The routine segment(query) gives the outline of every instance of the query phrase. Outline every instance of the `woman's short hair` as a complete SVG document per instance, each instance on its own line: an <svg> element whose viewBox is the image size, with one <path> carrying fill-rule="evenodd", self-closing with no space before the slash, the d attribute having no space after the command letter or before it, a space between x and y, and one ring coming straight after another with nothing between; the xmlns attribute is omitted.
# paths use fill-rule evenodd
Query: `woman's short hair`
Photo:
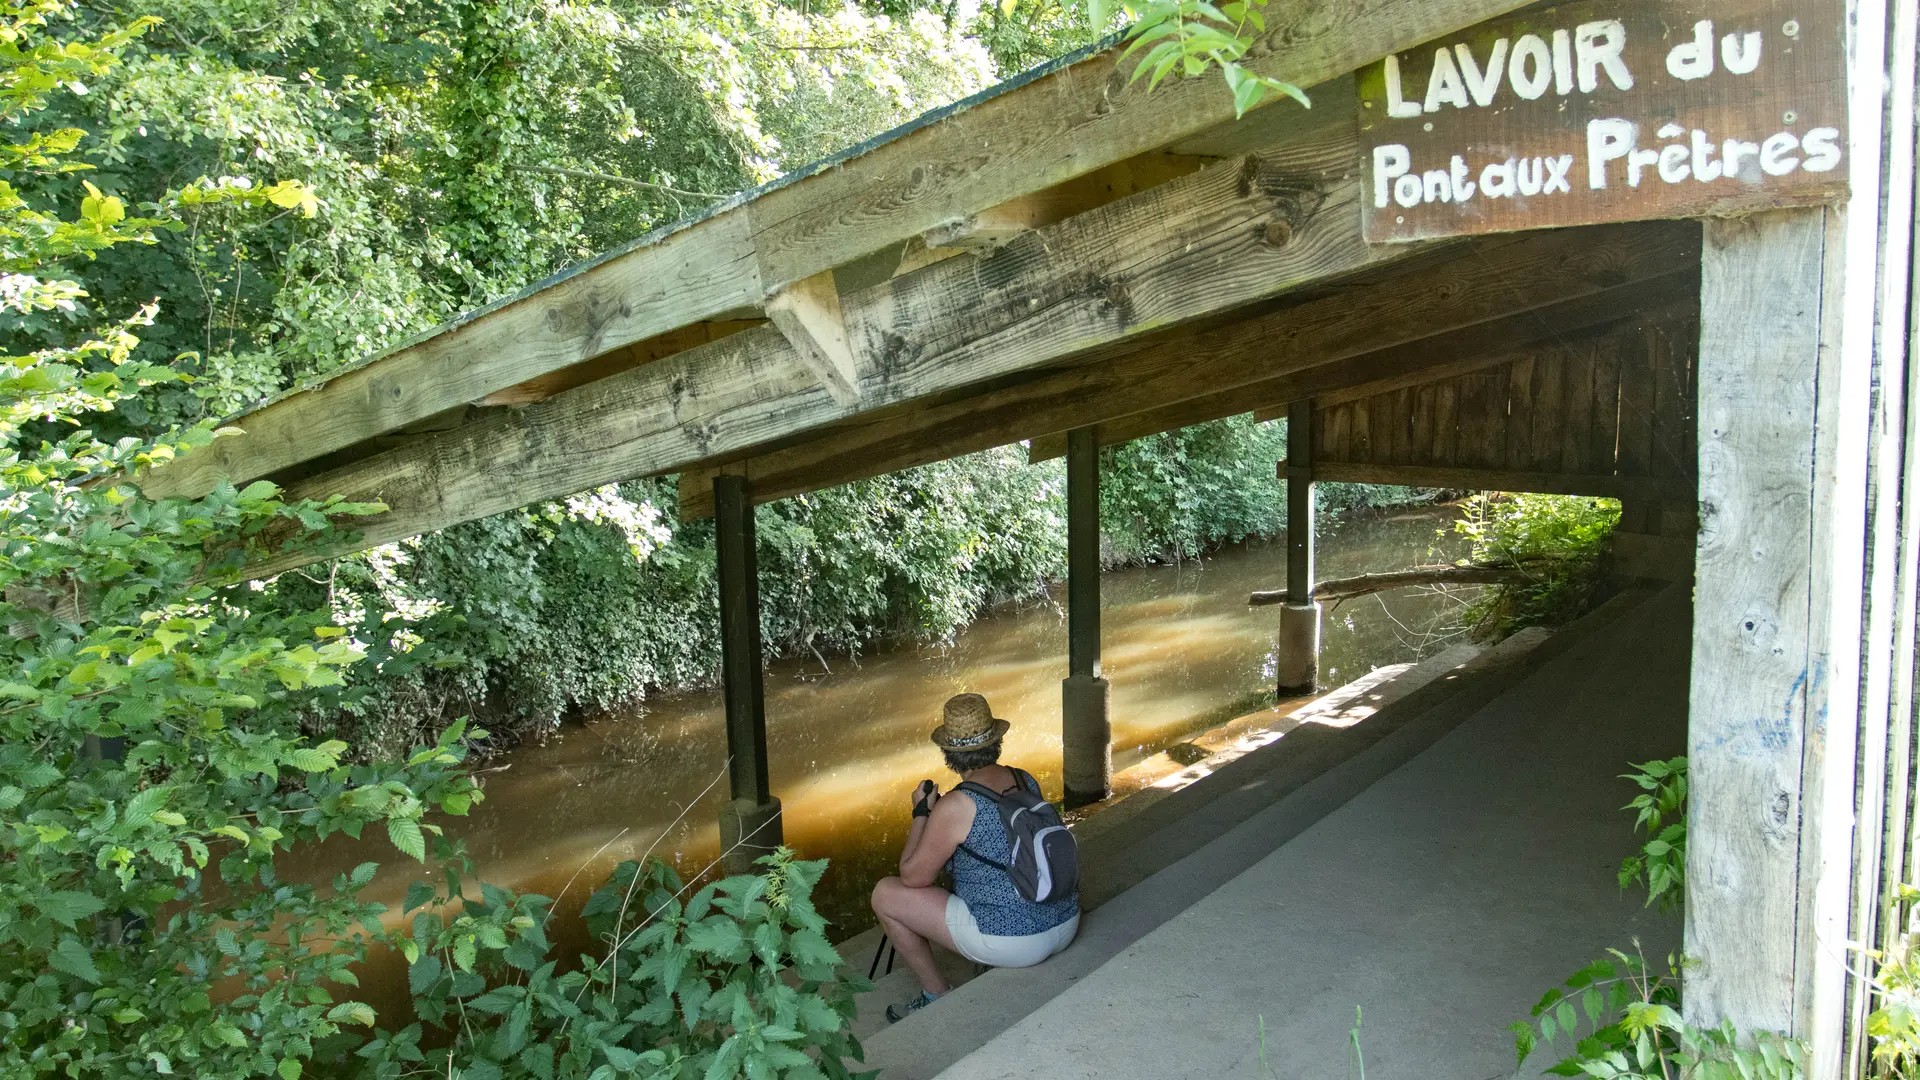
<svg viewBox="0 0 1920 1080"><path fill-rule="evenodd" d="M962 774L997 764L1002 750L1002 740L997 740L989 744L975 749L960 750L941 748L948 768L958 774Z"/></svg>

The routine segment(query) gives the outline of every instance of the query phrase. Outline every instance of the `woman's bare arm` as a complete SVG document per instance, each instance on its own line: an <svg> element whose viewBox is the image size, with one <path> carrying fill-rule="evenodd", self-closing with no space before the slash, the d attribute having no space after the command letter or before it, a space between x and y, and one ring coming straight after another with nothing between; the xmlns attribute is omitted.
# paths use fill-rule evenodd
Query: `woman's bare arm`
<svg viewBox="0 0 1920 1080"><path fill-rule="evenodd" d="M906 885L917 888L932 885L941 870L969 833L976 809L973 799L964 797L939 798L928 817L914 818L900 863L900 877Z"/></svg>

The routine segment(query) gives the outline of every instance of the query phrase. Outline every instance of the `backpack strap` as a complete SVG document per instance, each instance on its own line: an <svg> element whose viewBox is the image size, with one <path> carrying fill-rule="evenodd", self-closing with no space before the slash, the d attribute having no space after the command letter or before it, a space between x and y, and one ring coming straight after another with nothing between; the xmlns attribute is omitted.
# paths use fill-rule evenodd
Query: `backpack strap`
<svg viewBox="0 0 1920 1080"><path fill-rule="evenodd" d="M977 861L1005 872L1009 872L1009 867L1004 863L990 859L980 854L963 842L957 847L957 851L965 853Z"/></svg>
<svg viewBox="0 0 1920 1080"><path fill-rule="evenodd" d="M964 790L986 797L997 808L1003 800L1002 794L977 782L965 781L955 786L955 790ZM955 850L965 853L977 861L1005 872L1009 870L1007 864L987 858L974 850L963 841ZM1023 775L1019 770L1014 770L1017 777Z"/></svg>

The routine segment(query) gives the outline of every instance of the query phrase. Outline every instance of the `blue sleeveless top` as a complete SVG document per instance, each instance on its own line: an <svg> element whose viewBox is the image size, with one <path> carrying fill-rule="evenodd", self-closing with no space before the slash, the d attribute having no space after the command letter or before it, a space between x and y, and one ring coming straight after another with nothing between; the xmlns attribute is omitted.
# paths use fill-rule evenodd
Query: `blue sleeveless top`
<svg viewBox="0 0 1920 1080"><path fill-rule="evenodd" d="M1040 905L1022 898L1005 871L971 856L968 852L957 848L946 865L953 881L953 892L965 903L983 935L1017 937L1035 935L1057 927L1079 913L1077 891ZM997 806L991 799L974 791L964 791L975 802L975 817L964 844L976 853L1004 864L1010 859L1010 851ZM1037 782L1029 789L1039 793Z"/></svg>

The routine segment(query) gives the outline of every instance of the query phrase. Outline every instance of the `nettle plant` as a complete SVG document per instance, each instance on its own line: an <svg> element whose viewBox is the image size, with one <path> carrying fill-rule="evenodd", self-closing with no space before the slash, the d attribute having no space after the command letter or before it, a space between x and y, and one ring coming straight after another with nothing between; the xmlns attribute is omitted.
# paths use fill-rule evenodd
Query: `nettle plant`
<svg viewBox="0 0 1920 1080"><path fill-rule="evenodd" d="M416 883L405 901L413 920L390 943L409 960L409 984L419 1022L395 1032L384 1030L358 1051L368 1080L454 1075L469 1080L606 1080L627 1075L655 1080L738 1077L754 1080L846 1080L863 1053L851 1030L855 995L871 986L844 972L810 896L827 863L798 861L789 849L759 859L764 872L724 878L694 889L661 860L622 863L582 911L596 949L565 968L545 934L551 901L480 884L477 898L465 895L465 860L450 849L440 888Z"/></svg>

